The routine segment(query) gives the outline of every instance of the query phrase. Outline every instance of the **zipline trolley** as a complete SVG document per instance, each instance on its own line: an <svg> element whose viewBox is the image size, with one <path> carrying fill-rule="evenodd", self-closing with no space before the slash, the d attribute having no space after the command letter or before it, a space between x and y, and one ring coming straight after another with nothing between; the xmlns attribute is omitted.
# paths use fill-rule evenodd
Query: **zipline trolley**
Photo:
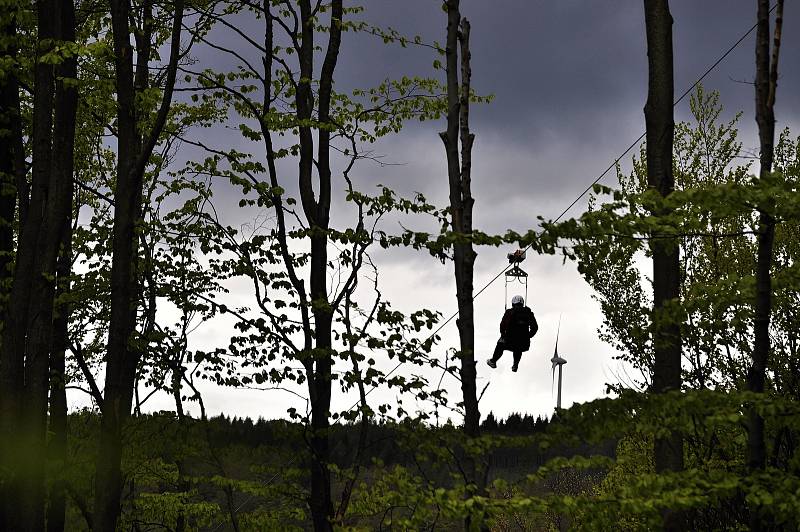
<svg viewBox="0 0 800 532"><path fill-rule="evenodd" d="M519 266L526 259L526 250L521 248L513 252L508 254L507 258L511 267L505 271L505 308L508 308L508 292L509 284L520 284L524 285L526 305L527 302L528 274Z"/></svg>

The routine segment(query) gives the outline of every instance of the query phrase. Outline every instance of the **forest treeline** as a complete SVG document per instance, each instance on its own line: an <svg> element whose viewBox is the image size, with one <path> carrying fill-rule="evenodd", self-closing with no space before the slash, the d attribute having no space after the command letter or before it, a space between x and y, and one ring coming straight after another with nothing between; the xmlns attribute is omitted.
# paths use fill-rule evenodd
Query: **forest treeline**
<svg viewBox="0 0 800 532"><path fill-rule="evenodd" d="M210 445L217 447L236 445L250 447L264 446L288 452L302 444L303 424L283 419L268 420L261 418L254 420L248 417L240 418L222 414L203 420L189 418L185 419L193 425L202 425L203 432ZM481 424L482 432L514 436L522 436L545 432L549 423L549 419L525 414L513 413L504 419L496 419L491 412ZM395 422L372 423L370 429L375 441L371 446L371 456L392 463L404 452L397 442L403 427L397 428ZM151 434L160 434L165 438L171 437L170 432L164 430L164 423L178 423L177 415L172 410L140 415L142 429ZM331 438L336 441L334 448L351 449L358 437L359 426L353 423L339 424L331 432ZM68 424L73 429L82 425L96 431L99 417L89 409L68 414ZM347 460L347 453L334 460L341 465ZM427 430L436 432L436 426L429 426ZM454 428L453 422L445 424L450 429ZM566 453L565 448L554 452Z"/></svg>
<svg viewBox="0 0 800 532"><path fill-rule="evenodd" d="M493 98L473 88L471 26L456 0L420 7L420 17L441 16L442 35L428 38L373 25L368 6L335 0L0 0L0 530L193 530L550 529L626 530L797 529L800 512L800 317L800 139L788 127L775 131L784 1L755 0L756 24L733 47L755 42L754 86L758 149L744 150L737 114L725 115L718 93L698 83L675 101L672 18L667 0L644 0L648 96L644 107L645 139L626 172L618 159L614 186L593 183L587 210L575 218L531 221L529 231L488 234L473 224L473 210L486 207L472 192L472 149L480 149L480 133L470 126L470 106L491 104ZM475 353L474 274L480 248L504 245L532 256L559 254L576 265L604 313L599 337L615 349L627 370L603 398L559 410L547 422L522 415L482 418ZM406 197L370 178L383 162L375 145L386 146L411 121L439 142L448 194L442 206L418 192ZM451 266L458 315L445 318L437 308L397 308L385 297L378 255L395 252L424 255ZM430 53L431 68L415 73L382 72L375 86L348 88L338 66L358 60L362 44ZM209 388L262 390L266 409L277 393L292 401L284 420L252 422L208 415ZM69 413L67 394L80 394L93 407ZM451 322L458 330L458 345L446 345L439 332ZM171 413L151 414L154 396L175 404ZM674 108L687 104L692 118L675 124Z"/></svg>
<svg viewBox="0 0 800 532"><path fill-rule="evenodd" d="M226 521L226 507L236 507L239 526L247 529L280 529L303 528L302 502L293 500L285 483L297 483L294 489L307 489L307 477L301 473L308 465L305 459L292 462L296 449L304 447L304 424L283 419L271 420L216 416L203 420L187 417L180 421L174 411L138 415L127 430L138 444L127 446L122 465L129 473L123 493L122 505L125 509L125 527L147 528L147 523L163 521L166 514L176 518L175 496L184 507L186 527L205 529ZM449 422L442 427L407 422L373 423L369 428L371 441L365 456L367 476L416 469L440 486L452 488L455 482L449 464L441 463L410 445L412 441L449 441L460 429ZM499 420L490 414L481 425L482 432L500 437L492 453L492 477L514 481L553 458L589 454L613 457L616 441L572 447L558 445L543 451L526 437L546 432L551 421L517 413ZM96 452L95 442L99 428L99 418L96 412L85 410L71 413L67 418L69 446L67 475L71 491L66 510L68 530L85 529L91 493L91 463ZM361 429L356 423L336 425L330 432L332 466L345 469L351 466L351 449L356 446ZM597 472L583 472L573 477L561 474L552 475L540 483L548 489L558 484L567 493L580 494L581 484L590 485L597 482ZM381 520L360 496L356 503L361 509L348 516L347 525L378 529ZM538 522L547 523L546 519L539 515Z"/></svg>
<svg viewBox="0 0 800 532"><path fill-rule="evenodd" d="M266 420L260 417L255 421L248 417L241 418L224 414L208 417L207 422L211 428L210 432L218 443L224 443L227 436L234 442L255 446L265 441L273 440L276 433L288 430L286 427L294 424L285 420ZM530 414L518 413L511 413L505 418L497 419L490 411L480 425L481 429L486 432L502 434L527 435L545 431L548 425L549 420L540 416L534 417ZM358 428L352 424L342 424L336 430L355 433ZM175 415L166 411L165 415Z"/></svg>

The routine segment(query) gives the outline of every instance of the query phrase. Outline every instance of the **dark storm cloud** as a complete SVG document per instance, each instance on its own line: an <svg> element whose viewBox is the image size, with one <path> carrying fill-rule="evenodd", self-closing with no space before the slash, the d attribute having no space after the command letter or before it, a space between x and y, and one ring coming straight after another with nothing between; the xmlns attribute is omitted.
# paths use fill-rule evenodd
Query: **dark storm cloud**
<svg viewBox="0 0 800 532"><path fill-rule="evenodd" d="M475 109L475 127L497 127L533 140L554 130L566 131L579 137L590 135L584 124L633 106L640 113L646 96L646 57L643 10L640 2L465 0L461 12L472 20L473 83L478 92L496 94L497 102L485 109ZM755 2L739 0L687 0L670 3L674 19L675 77L677 93L688 86L755 22ZM350 40L351 51L357 51L357 61L347 61L346 48L339 69L340 80L376 81L396 72L425 72L433 58L430 49L402 50L361 35ZM378 25L391 26L408 35L421 34L428 42L444 38L444 16L435 0L368 0L364 17ZM742 107L752 104L752 87L735 83L729 79L752 80L754 71L753 35L712 73L706 84L727 94ZM790 66L797 63L798 33L791 31L800 17L791 4L786 7L781 86L785 106L780 109L797 116L798 103L790 88L797 86L798 72Z"/></svg>
<svg viewBox="0 0 800 532"><path fill-rule="evenodd" d="M479 93L495 95L494 103L473 107L472 127L477 136L474 180L479 204L496 206L509 199L530 202L526 211L554 218L560 211L552 202L561 201L565 206L643 131L647 84L645 27L641 2L463 0L462 13L472 21L473 85ZM675 76L676 98L755 23L755 1L685 1L670 3L674 19ZM405 49L366 35L351 36L345 41L338 72L338 89L373 85L387 77L409 74L444 76L431 70L431 64L436 55L432 50L411 46ZM435 190L446 201L443 154L436 134L442 123L415 125L378 147L390 160L408 163L406 167L385 169L383 173L406 190ZM704 81L705 88L719 90L728 117L743 110L741 141L748 147L757 146L752 109L754 66L754 34L749 35ZM379 26L391 26L406 35L420 34L426 42L443 41L445 17L436 0L367 0L363 17ZM776 114L779 127L797 124L800 109L798 61L800 38L796 30L800 14L791 3L786 9ZM689 119L688 98L676 108L676 120ZM502 228L501 220L487 220L493 229ZM506 207L507 226L515 225Z"/></svg>
<svg viewBox="0 0 800 532"><path fill-rule="evenodd" d="M494 94L493 104L473 106L472 126L477 138L474 154L476 196L486 204L496 205L508 198L531 202L527 211L553 218L561 211L553 202L561 201L565 206L643 131L643 107L646 97L646 52L642 4L638 2L495 0L462 0L462 13L472 20L473 86L480 94ZM683 1L670 3L674 17L675 79L677 96L753 24L756 2L740 0ZM437 133L444 123L409 124L403 132L371 147L391 161L407 166L379 168L363 163L356 171L365 184L382 182L406 192L420 190L446 202L443 153ZM387 78L405 75L444 76L430 67L437 54L431 48L385 44L372 35L346 33L335 80L338 91L374 86ZM707 88L719 90L729 115L742 110L743 143L749 148L757 145L752 117L753 93L752 81L754 68L753 35L749 36L704 82ZM445 17L437 0L364 0L365 12L357 16L381 27L391 27L408 36L420 35L425 42L443 41ZM794 30L800 14L789 5L786 13L777 108L778 126L797 123L800 111L797 64L800 38ZM204 66L234 69L229 57L208 51L198 62ZM258 40L263 22L242 16L235 25ZM225 27L213 33L228 47L243 43ZM678 120L689 117L686 101L675 110ZM292 164L285 164L288 190L293 191ZM489 226L496 230L516 224L488 219ZM242 54L255 66L261 62L246 50Z"/></svg>
<svg viewBox="0 0 800 532"><path fill-rule="evenodd" d="M637 12L623 9L607 10L598 6L588 9L571 8L572 2L485 2L466 1L461 11L472 20L473 87L481 94L492 94L497 98L493 105L476 107L472 116L475 131L498 130L509 136L529 141L546 140L556 131L568 130L578 135L586 135L585 123L597 120L602 107L625 98L637 89L608 67L611 61L619 61L621 69L629 71L634 63L639 70L645 61L626 40L639 37ZM377 80L394 73L412 73L443 76L443 72L433 73L430 67L436 53L428 49L403 49L383 45L367 36L360 36L351 40L351 46L359 50L359 60L351 64L345 61L341 64L340 80ZM438 2L427 0L396 2L373 0L368 2L365 17L379 25L389 25L407 35L420 34L427 41L443 41L445 19Z"/></svg>

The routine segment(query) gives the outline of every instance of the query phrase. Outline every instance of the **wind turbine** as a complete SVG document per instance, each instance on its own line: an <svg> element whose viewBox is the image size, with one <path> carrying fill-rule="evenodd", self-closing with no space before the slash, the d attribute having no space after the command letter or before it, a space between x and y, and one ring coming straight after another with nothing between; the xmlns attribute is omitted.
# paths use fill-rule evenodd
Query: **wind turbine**
<svg viewBox="0 0 800 532"><path fill-rule="evenodd" d="M557 410L561 410L562 384L562 366L568 362L565 359L559 356L557 351L559 334L560 334L560 317L558 327L554 355L551 359L553 374L553 378L551 382L551 390L552 388L552 384L555 379L555 373L557 367L558 369L558 380L557 403Z"/></svg>

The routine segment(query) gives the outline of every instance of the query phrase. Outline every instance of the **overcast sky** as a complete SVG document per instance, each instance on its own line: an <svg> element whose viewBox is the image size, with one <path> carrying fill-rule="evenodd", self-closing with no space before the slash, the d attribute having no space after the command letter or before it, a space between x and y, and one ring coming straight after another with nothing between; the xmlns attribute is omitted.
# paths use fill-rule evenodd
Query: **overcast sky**
<svg viewBox="0 0 800 532"><path fill-rule="evenodd" d="M476 225L489 231L525 230L535 225L536 217L554 218L645 130L643 110L647 92L647 65L643 2L570 0L464 0L461 13L472 21L473 87L480 93L496 96L490 105L473 107L471 118L475 135L473 182ZM558 320L561 315L560 353L569 361L564 370L564 404L601 397L605 385L623 371L610 348L596 338L602 317L589 289L570 262L563 266L559 258L530 256L524 266L530 273L529 299L542 327L516 375L510 371L510 352L493 371L480 362L479 378L491 381L480 411L550 413L553 408L550 366ZM670 1L674 22L675 97L690 86L755 23L756 2L740 0ZM407 166L386 171L394 176L394 184L446 201L446 170L442 147L431 123L408 129L385 149L390 159L405 162ZM726 119L742 110L740 139L746 148L758 147L754 116L754 31L703 82L706 89L720 91ZM800 74L796 67L800 61L800 12L796 3L786 2L776 110L778 132L787 125L800 135ZM433 9L439 2L375 0L368 3L369 16L378 23L443 41L444 14ZM389 64L399 73L421 72L432 60L426 50L406 50L378 45L367 46L350 41L360 60L343 64L354 80L377 80ZM422 277L423 284L413 297L426 301L446 301L440 308L448 317L456 308L451 267L437 267L435 262L424 258L392 265L394 278ZM503 286L499 281L476 300L476 348L487 358L496 340L498 321L503 309ZM474 284L481 286L504 266L503 255L510 250L480 250ZM689 119L688 98L676 107L676 120ZM410 299L401 287L387 297ZM457 342L455 326L448 327L451 346ZM569 214L577 217L585 206L582 201ZM451 394L458 393L457 383L451 382ZM612 174L603 183L616 184Z"/></svg>
<svg viewBox="0 0 800 532"><path fill-rule="evenodd" d="M492 104L472 107L471 123L476 139L472 155L475 226L487 232L535 229L537 216L553 219L644 131L643 109L647 90L647 64L642 1L538 0L462 0L462 14L471 20L473 86L478 93L495 95ZM502 416L515 412L549 415L554 408L550 364L559 316L561 320L560 354L569 361L564 370L564 406L601 397L607 382L615 382L623 369L613 358L613 350L596 338L602 317L589 289L571 263L563 264L560 258L529 256L523 267L530 273L528 299L541 327L517 374L510 372L511 356L508 352L493 371L485 363L496 343L505 290L500 279L476 300L476 336L480 388L489 383L480 411ZM675 0L670 3L674 19L675 93L680 94L755 23L755 0ZM364 163L354 171L357 181L365 190L380 182L406 194L418 191L443 207L447 201L446 160L438 132L444 129L444 122L414 124L372 147L395 167ZM456 308L452 264L442 265L425 253L399 252L374 254L381 271L383 293L398 309L435 308L448 317ZM385 45L374 37L346 33L335 78L338 91L372 86L389 77L439 75L430 68L436 54L428 48ZM703 81L706 88L719 90L727 118L743 110L740 139L748 149L758 145L753 114L754 32ZM444 41L446 18L437 0L365 0L364 20L428 41ZM800 134L800 74L797 69L800 40L800 10L795 2L787 2L776 109L778 131L787 125ZM206 387L204 400L209 411L271 418L284 416L288 406L302 407L294 397L280 392L242 391ZM512 249L479 249L474 282L477 289L505 267L505 255ZM191 340L197 348L209 348L229 333L229 325L219 321L199 329ZM438 353L458 344L454 322L441 331L444 339ZM460 395L458 381L444 379L453 401ZM676 120L688 118L688 99L676 108ZM167 396L153 401L151 408L173 409ZM244 283L233 293L245 303L250 291ZM353 399L336 397L335 407L348 407ZM579 216L586 203L582 200L568 215ZM615 185L612 174L603 183ZM519 286L508 295L524 292ZM380 398L391 402L391 393Z"/></svg>

